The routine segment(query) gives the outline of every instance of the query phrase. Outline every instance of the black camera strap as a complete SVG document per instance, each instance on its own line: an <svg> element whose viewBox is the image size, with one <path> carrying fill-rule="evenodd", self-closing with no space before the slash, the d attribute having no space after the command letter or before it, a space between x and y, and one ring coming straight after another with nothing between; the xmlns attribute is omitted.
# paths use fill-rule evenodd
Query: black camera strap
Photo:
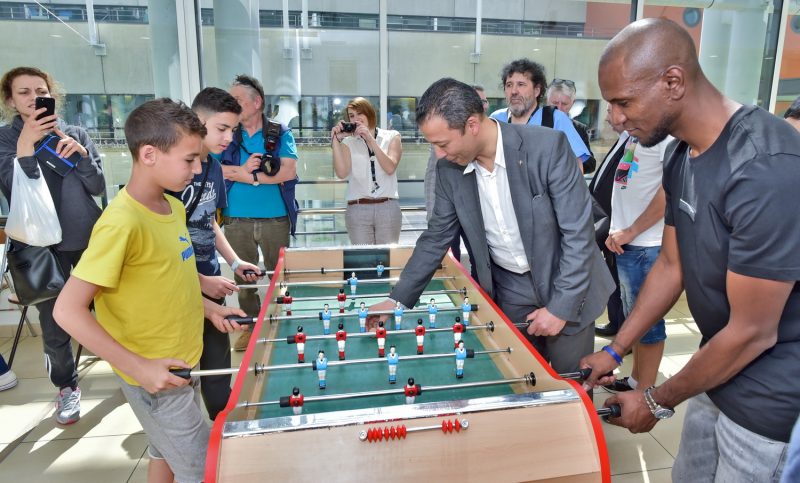
<svg viewBox="0 0 800 483"><path fill-rule="evenodd" d="M377 182L376 175L376 169L375 165L377 160L375 153L369 146L366 141L364 141L368 152L370 164L371 177L373 186L371 194L375 194L380 187ZM377 143L378 131L376 127L375 134L375 139Z"/></svg>
<svg viewBox="0 0 800 483"><path fill-rule="evenodd" d="M206 181L207 181L211 167L210 165L210 161L207 160L205 164L205 172L203 177L201 183L200 187L196 195L193 199L191 204L186 210L186 222L188 222L199 204L205 190Z"/></svg>

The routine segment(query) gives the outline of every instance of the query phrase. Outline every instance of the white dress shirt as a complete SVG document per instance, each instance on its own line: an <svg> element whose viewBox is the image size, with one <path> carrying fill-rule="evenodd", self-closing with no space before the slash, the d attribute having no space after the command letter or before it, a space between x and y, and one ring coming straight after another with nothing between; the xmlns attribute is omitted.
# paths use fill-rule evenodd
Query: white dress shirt
<svg viewBox="0 0 800 483"><path fill-rule="evenodd" d="M489 172L474 160L470 162L464 171L465 176L475 170L482 215L486 232L486 237L490 255L494 263L503 268L515 273L524 273L530 270L520 233L518 224L511 198L504 154L501 131L498 125L497 132L497 145L493 171Z"/></svg>

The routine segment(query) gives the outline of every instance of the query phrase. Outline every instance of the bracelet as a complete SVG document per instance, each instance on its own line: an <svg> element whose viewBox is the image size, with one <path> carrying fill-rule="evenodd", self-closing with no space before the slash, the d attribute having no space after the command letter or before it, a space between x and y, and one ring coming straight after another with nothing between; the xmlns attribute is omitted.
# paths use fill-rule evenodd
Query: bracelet
<svg viewBox="0 0 800 483"><path fill-rule="evenodd" d="M623 364L623 360L621 356L612 348L608 345L607 345L602 348L605 352L606 352L612 356L619 366Z"/></svg>
<svg viewBox="0 0 800 483"><path fill-rule="evenodd" d="M231 270L235 272L241 264L241 260L237 258L237 259L234 260L230 265Z"/></svg>

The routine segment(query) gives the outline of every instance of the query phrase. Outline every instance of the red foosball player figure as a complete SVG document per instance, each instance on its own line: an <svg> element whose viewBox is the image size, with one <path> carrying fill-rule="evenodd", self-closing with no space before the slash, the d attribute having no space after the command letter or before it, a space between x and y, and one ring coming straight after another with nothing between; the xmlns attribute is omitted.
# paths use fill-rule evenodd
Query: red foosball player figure
<svg viewBox="0 0 800 483"><path fill-rule="evenodd" d="M339 313L344 313L345 311L345 305L347 297L346 296L344 289L340 289L337 298L339 305Z"/></svg>
<svg viewBox="0 0 800 483"><path fill-rule="evenodd" d="M380 321L376 330L376 336L378 347L378 357L384 357L385 355L384 347L385 347L386 334L387 332L384 326L384 322Z"/></svg>
<svg viewBox="0 0 800 483"><path fill-rule="evenodd" d="M415 401L415 397L420 394L420 386L415 384L415 381L413 377L408 379L407 384L404 389L404 393L406 397L406 404L413 404Z"/></svg>
<svg viewBox="0 0 800 483"><path fill-rule="evenodd" d="M461 341L465 328L464 324L461 323L461 319L459 317L455 317L455 322L453 326L454 342L454 348L457 348L459 341Z"/></svg>
<svg viewBox="0 0 800 483"><path fill-rule="evenodd" d="M303 331L303 326L297 326L297 332L295 336L295 342L297 347L298 357L298 363L304 363L304 350L306 339L306 335Z"/></svg>
<svg viewBox="0 0 800 483"><path fill-rule="evenodd" d="M293 411L294 415L299 415L302 413L302 409L304 401L304 396L300 392L299 387L293 387L292 394L289 398L289 404Z"/></svg>
<svg viewBox="0 0 800 483"><path fill-rule="evenodd" d="M338 323L338 329L335 335L335 340L336 338L338 348L339 360L345 360L345 345L347 337L347 332L342 328L344 327L343 323Z"/></svg>
<svg viewBox="0 0 800 483"><path fill-rule="evenodd" d="M287 290L284 295L283 298L283 303L286 314L287 315L292 315L291 306L292 302L292 298L289 291Z"/></svg>
<svg viewBox="0 0 800 483"><path fill-rule="evenodd" d="M426 330L423 324L423 320L420 318L417 322L418 325L416 326L415 330L417 345L417 354L419 355L423 354L424 337Z"/></svg>

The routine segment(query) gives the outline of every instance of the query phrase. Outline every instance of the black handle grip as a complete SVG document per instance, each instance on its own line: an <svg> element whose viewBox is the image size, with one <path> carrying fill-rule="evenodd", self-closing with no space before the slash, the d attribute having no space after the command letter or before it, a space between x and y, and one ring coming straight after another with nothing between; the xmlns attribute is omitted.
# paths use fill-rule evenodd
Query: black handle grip
<svg viewBox="0 0 800 483"><path fill-rule="evenodd" d="M614 417L614 418L622 416L621 415L621 406L617 404L613 404L608 407L610 411L609 417Z"/></svg>
<svg viewBox="0 0 800 483"><path fill-rule="evenodd" d="M592 372L592 368L590 367L586 367L588 368L584 368L580 369L580 378L581 380L585 380L590 376ZM600 377L608 377L613 375L613 371L610 371Z"/></svg>
<svg viewBox="0 0 800 483"><path fill-rule="evenodd" d="M255 275L260 278L265 276L264 272L257 272L253 270L246 270L242 273L245 275Z"/></svg>
<svg viewBox="0 0 800 483"><path fill-rule="evenodd" d="M183 368L174 368L169 370L170 372L171 373L179 377L186 379L190 379L191 377L191 369Z"/></svg>
<svg viewBox="0 0 800 483"><path fill-rule="evenodd" d="M226 316L225 319L229 321L234 322L241 325L248 325L256 323L256 317L248 317L230 316Z"/></svg>

